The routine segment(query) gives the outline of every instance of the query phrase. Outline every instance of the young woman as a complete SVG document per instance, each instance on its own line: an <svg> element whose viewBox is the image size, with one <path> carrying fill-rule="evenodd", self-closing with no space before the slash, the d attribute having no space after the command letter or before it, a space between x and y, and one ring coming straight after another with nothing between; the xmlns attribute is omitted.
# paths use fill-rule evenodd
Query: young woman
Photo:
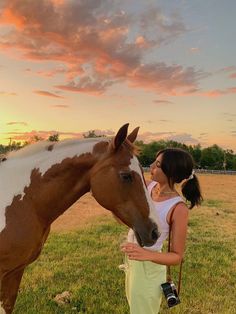
<svg viewBox="0 0 236 314"><path fill-rule="evenodd" d="M157 314L159 311L162 293L161 288L161 284L166 282L166 265L177 265L182 261L184 253L187 232L188 214L188 210L201 203L202 199L199 183L193 169L194 165L193 159L189 153L181 149L175 148L168 148L158 152L155 162L150 167L152 181L147 183L148 189L153 201L160 223L161 234L156 243L151 247L147 248L143 248L138 245L132 230L129 231L128 238L128 242L122 245L121 249L126 255L126 294L130 309L130 314ZM170 218L173 209L172 223L171 248L170 252L161 252L164 240L168 238ZM190 203L188 208L184 200L178 193L175 185L180 183L183 197Z"/></svg>

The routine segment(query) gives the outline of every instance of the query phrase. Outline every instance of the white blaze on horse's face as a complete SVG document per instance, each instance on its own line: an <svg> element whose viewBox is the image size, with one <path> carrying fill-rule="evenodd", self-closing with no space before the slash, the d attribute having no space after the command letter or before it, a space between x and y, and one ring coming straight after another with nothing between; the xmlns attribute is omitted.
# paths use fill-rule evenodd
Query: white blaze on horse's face
<svg viewBox="0 0 236 314"><path fill-rule="evenodd" d="M6 314L6 313L2 306L2 302L0 302L0 314Z"/></svg>
<svg viewBox="0 0 236 314"><path fill-rule="evenodd" d="M147 202L149 206L149 218L158 225L160 225L159 223L158 216L156 215L153 203L149 194L146 187L143 176L138 159L136 158L138 157L133 156L133 157L130 161L130 170L131 170L137 173L140 177L142 181L143 185L143 189L146 196Z"/></svg>

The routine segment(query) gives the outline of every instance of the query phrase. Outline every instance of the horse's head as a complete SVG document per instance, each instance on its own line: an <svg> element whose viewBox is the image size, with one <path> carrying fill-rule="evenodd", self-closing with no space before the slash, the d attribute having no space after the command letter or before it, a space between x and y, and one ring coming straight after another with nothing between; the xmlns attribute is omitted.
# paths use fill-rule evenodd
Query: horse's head
<svg viewBox="0 0 236 314"><path fill-rule="evenodd" d="M104 207L110 211L128 226L134 230L137 239L140 245L149 246L153 245L156 241L158 237L158 229L151 199L147 191L143 176L142 169L136 156L134 147L132 143L135 141L139 128L136 128L131 134L127 136L128 123L118 130L118 132L114 138L110 143L99 143L94 149L94 154L98 149L98 160L92 169L90 182L93 195L98 202ZM102 150L103 154L99 154Z"/></svg>

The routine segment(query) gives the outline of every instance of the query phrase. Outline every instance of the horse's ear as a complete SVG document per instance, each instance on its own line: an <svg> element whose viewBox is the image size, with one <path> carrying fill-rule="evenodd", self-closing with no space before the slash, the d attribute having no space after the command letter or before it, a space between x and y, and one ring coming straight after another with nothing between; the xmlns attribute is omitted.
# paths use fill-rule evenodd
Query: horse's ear
<svg viewBox="0 0 236 314"><path fill-rule="evenodd" d="M120 128L115 137L113 140L112 147L116 152L125 140L127 136L128 129L129 123L128 123L124 125Z"/></svg>
<svg viewBox="0 0 236 314"><path fill-rule="evenodd" d="M136 139L138 134L139 128L140 127L136 127L127 137L127 138L131 143L135 143L134 142Z"/></svg>

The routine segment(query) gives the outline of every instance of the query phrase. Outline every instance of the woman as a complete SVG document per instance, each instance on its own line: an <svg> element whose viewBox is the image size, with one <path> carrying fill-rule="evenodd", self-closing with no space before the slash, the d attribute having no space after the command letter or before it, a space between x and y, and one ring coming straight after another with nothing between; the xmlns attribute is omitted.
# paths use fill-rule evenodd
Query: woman
<svg viewBox="0 0 236 314"><path fill-rule="evenodd" d="M121 250L126 254L126 294L130 309L130 314L158 314L160 306L162 293L160 285L166 281L166 265L175 265L180 264L183 258L187 233L188 215L188 210L201 203L202 198L198 180L193 169L194 165L193 160L190 154L182 149L174 148L167 148L158 152L155 162L150 167L152 182L147 182L148 190L154 203L155 209L160 221L160 226L161 234L154 246L147 248L143 248L138 245L132 230L129 231L128 238L128 242L121 246ZM161 252L164 240L168 238L170 218L173 208L172 224L171 247L170 252ZM175 186L179 182L181 185L182 194L186 200L190 202L189 209L183 199L178 193Z"/></svg>

